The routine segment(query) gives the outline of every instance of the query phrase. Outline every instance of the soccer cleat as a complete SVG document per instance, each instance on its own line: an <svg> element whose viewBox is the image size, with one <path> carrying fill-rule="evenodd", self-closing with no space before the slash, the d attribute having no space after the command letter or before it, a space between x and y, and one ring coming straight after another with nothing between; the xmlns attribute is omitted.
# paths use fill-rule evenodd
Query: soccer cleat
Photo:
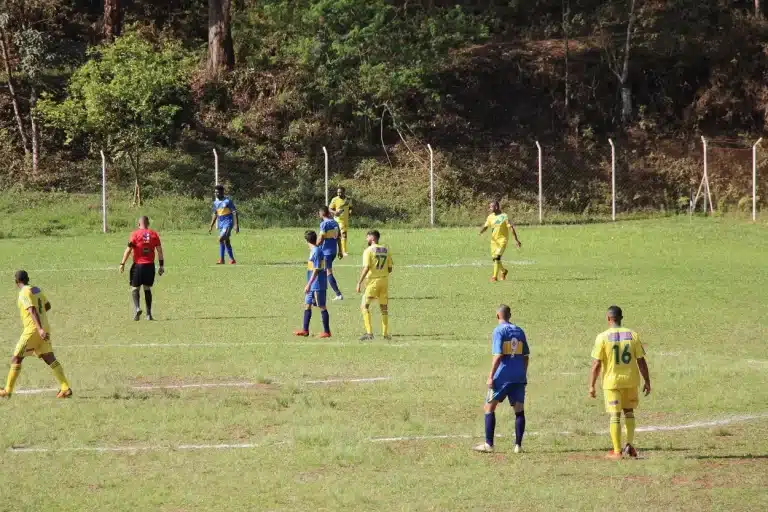
<svg viewBox="0 0 768 512"><path fill-rule="evenodd" d="M11 393L4 389L0 389L0 398L9 398L11 397Z"/></svg>
<svg viewBox="0 0 768 512"><path fill-rule="evenodd" d="M500 280L505 281L507 277L508 271L509 270L505 269L501 271L501 276Z"/></svg>
<svg viewBox="0 0 768 512"><path fill-rule="evenodd" d="M340 294L336 296L331 300L335 301L339 301L344 300L344 299L343 295Z"/></svg>
<svg viewBox="0 0 768 512"><path fill-rule="evenodd" d="M518 454L523 452L523 450L521 446L516 444L514 447L514 453Z"/></svg>
<svg viewBox="0 0 768 512"><path fill-rule="evenodd" d="M621 460L623 455L619 452L615 452L612 450L605 455L606 460L607 459L612 460Z"/></svg>
<svg viewBox="0 0 768 512"><path fill-rule="evenodd" d="M633 458L637 458L638 454L636 450L631 444L627 443L622 451L622 454L629 457Z"/></svg>
<svg viewBox="0 0 768 512"><path fill-rule="evenodd" d="M308 337L310 332L302 330L293 331L295 336L304 337Z"/></svg>
<svg viewBox="0 0 768 512"><path fill-rule="evenodd" d="M349 255L348 253L344 252L343 255L344 257L348 257Z"/></svg>
<svg viewBox="0 0 768 512"><path fill-rule="evenodd" d="M69 398L71 397L73 393L71 389L71 388L66 390L62 390L57 393L56 398L64 399L65 398Z"/></svg>
<svg viewBox="0 0 768 512"><path fill-rule="evenodd" d="M370 334L366 333L359 338L360 341L369 341L374 340L374 338L373 334Z"/></svg>
<svg viewBox="0 0 768 512"><path fill-rule="evenodd" d="M225 263L223 259L219 259L217 262L217 265L223 265Z"/></svg>
<svg viewBox="0 0 768 512"><path fill-rule="evenodd" d="M146 319L146 320L150 321L154 321L154 319L152 315L151 314L147 314Z"/></svg>
<svg viewBox="0 0 768 512"><path fill-rule="evenodd" d="M231 266L232 265L235 265L236 263L236 259L235 261L234 259L230 261Z"/></svg>
<svg viewBox="0 0 768 512"><path fill-rule="evenodd" d="M392 340L392 336L390 335L384 335L383 338L385 340L390 341Z"/></svg>
<svg viewBox="0 0 768 512"><path fill-rule="evenodd" d="M472 450L483 453L491 453L494 451L493 446L488 444L489 443L484 443L473 447Z"/></svg>
<svg viewBox="0 0 768 512"><path fill-rule="evenodd" d="M136 310L134 317L134 321L139 321L141 317L142 311L140 310Z"/></svg>
<svg viewBox="0 0 768 512"><path fill-rule="evenodd" d="M331 337L331 333L329 332L322 332L316 337L321 338L329 338Z"/></svg>
<svg viewBox="0 0 768 512"><path fill-rule="evenodd" d="M490 280L491 283L497 282L499 280L495 277L491 277Z"/></svg>

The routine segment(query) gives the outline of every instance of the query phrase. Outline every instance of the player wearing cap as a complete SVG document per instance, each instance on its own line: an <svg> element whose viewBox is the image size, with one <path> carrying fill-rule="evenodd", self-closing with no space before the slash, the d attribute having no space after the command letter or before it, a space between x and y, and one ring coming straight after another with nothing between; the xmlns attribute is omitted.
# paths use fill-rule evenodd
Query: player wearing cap
<svg viewBox="0 0 768 512"><path fill-rule="evenodd" d="M589 397L596 398L595 384L602 369L602 385L605 400L606 410L610 415L610 433L613 449L606 457L613 459L621 459L622 455L637 457L637 453L632 444L634 440L635 426L634 409L639 405L638 390L641 374L644 380L643 389L646 396L651 392L649 371L645 358L645 352L637 333L621 326L623 315L621 308L617 306L610 306L607 311L607 320L610 328L598 335L591 355L593 359L589 384ZM624 412L626 431L626 446L621 447L621 412Z"/></svg>
<svg viewBox="0 0 768 512"><path fill-rule="evenodd" d="M29 275L25 270L20 270L15 273L15 283L19 291L17 303L21 316L23 331L14 351L11 361L11 367L8 374L5 388L0 390L0 396L9 398L12 394L21 369L23 358L28 355L33 354L42 359L51 369L60 386L57 398L68 398L72 396L72 391L61 365L54 355L50 341L50 328L47 315L52 306L40 288L29 284Z"/></svg>
<svg viewBox="0 0 768 512"><path fill-rule="evenodd" d="M158 233L148 228L150 224L148 217L144 216L138 220L138 229L131 234L127 247L124 252L119 269L123 274L126 261L133 251L133 262L129 274L129 281L134 309L134 320L139 321L141 314L139 288L143 287L144 291L147 320L153 320L152 311L152 288L155 278L155 251L159 260L159 268L157 272L161 277L164 273L164 256L163 251Z"/></svg>

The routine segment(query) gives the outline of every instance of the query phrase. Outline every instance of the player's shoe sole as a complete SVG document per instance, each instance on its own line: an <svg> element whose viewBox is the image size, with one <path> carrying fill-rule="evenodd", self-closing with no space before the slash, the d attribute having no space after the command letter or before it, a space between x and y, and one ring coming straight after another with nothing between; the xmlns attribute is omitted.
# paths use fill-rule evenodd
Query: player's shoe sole
<svg viewBox="0 0 768 512"><path fill-rule="evenodd" d="M73 393L71 388L64 391L65 390L60 391L57 393L56 398L58 398L63 399L72 397Z"/></svg>
<svg viewBox="0 0 768 512"><path fill-rule="evenodd" d="M474 451L484 453L492 453L494 450L493 446L490 445L486 443L485 443L472 447L473 452Z"/></svg>
<svg viewBox="0 0 768 512"><path fill-rule="evenodd" d="M332 336L330 332L322 332L316 337L321 338L329 338Z"/></svg>
<svg viewBox="0 0 768 512"><path fill-rule="evenodd" d="M154 319L152 315L147 315L146 318L147 321L154 321Z"/></svg>
<svg viewBox="0 0 768 512"><path fill-rule="evenodd" d="M636 450L631 444L627 443L622 451L622 454L631 458L637 458L638 454Z"/></svg>
<svg viewBox="0 0 768 512"><path fill-rule="evenodd" d="M519 445L515 445L513 451L517 454L522 453L523 451L522 447Z"/></svg>
<svg viewBox="0 0 768 512"><path fill-rule="evenodd" d="M337 295L331 300L335 301L339 301L344 300L344 299L343 295Z"/></svg>
<svg viewBox="0 0 768 512"><path fill-rule="evenodd" d="M621 460L622 458L622 454L620 453L615 452L612 450L606 454L605 458L609 460Z"/></svg>
<svg viewBox="0 0 768 512"><path fill-rule="evenodd" d="M235 265L237 263L236 260L231 260L230 263L231 265Z"/></svg>
<svg viewBox="0 0 768 512"><path fill-rule="evenodd" d="M374 336L371 334L364 334L358 339L361 341L370 341L374 340Z"/></svg>
<svg viewBox="0 0 768 512"><path fill-rule="evenodd" d="M0 398L9 398L11 397L11 393L8 392L4 389L0 389Z"/></svg>
<svg viewBox="0 0 768 512"><path fill-rule="evenodd" d="M220 260L222 259L218 260L216 264L219 265L223 265L225 263L224 260Z"/></svg>
<svg viewBox="0 0 768 512"><path fill-rule="evenodd" d="M133 320L135 321L139 321L141 317L142 313L142 311L141 310L137 310L135 313Z"/></svg>
<svg viewBox="0 0 768 512"><path fill-rule="evenodd" d="M343 253L343 257L348 257L349 255L349 253Z"/></svg>
<svg viewBox="0 0 768 512"><path fill-rule="evenodd" d="M296 336L303 337L307 337L309 336L309 332L307 331L300 330L298 331L294 331L294 335Z"/></svg>
<svg viewBox="0 0 768 512"><path fill-rule="evenodd" d="M503 281L506 280L508 274L508 270L507 269L503 269L501 273L501 278L499 279Z"/></svg>

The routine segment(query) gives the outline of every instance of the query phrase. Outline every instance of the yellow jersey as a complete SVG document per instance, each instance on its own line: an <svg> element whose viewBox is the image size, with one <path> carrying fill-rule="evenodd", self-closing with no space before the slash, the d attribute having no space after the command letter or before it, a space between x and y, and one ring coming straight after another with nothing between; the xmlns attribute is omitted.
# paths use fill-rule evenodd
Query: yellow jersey
<svg viewBox="0 0 768 512"><path fill-rule="evenodd" d="M32 315L29 311L29 308L34 307L37 311L42 326L45 331L50 333L50 329L45 308L46 303L48 302L46 297L40 288L35 286L26 285L20 290L17 303L20 311L21 319L23 326L23 335L32 334L38 332Z"/></svg>
<svg viewBox="0 0 768 512"><path fill-rule="evenodd" d="M331 201L329 208L334 210L338 213L334 215L334 219L340 224L347 226L348 224L352 206L351 201L348 197L342 199L342 198L336 195Z"/></svg>
<svg viewBox="0 0 768 512"><path fill-rule="evenodd" d="M367 277L370 282L374 280L387 280L393 266L391 254L386 246L373 243L363 252L363 266L369 270Z"/></svg>
<svg viewBox="0 0 768 512"><path fill-rule="evenodd" d="M497 214L490 214L487 218L484 226L487 228L492 228L492 237L491 239L492 243L501 244L503 245L507 243L509 236L509 220L507 215L503 213Z"/></svg>
<svg viewBox="0 0 768 512"><path fill-rule="evenodd" d="M640 375L637 360L645 357L645 351L636 332L626 328L620 327L608 329L597 336L591 357L601 361L603 375L602 380L602 389L610 389L637 388L640 384Z"/></svg>

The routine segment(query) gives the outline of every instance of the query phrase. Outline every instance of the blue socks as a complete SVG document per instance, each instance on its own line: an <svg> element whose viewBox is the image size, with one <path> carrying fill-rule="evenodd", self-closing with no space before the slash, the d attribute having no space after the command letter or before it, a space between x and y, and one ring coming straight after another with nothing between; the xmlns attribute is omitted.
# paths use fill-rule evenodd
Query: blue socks
<svg viewBox="0 0 768 512"><path fill-rule="evenodd" d="M332 289L337 296L341 295L341 293L337 283L333 274L329 274L331 275L328 275L328 281Z"/></svg>
<svg viewBox="0 0 768 512"><path fill-rule="evenodd" d="M303 330L307 332L309 331L310 320L312 315L312 310L310 309L305 309L304 313L303 326Z"/></svg>
<svg viewBox="0 0 768 512"><path fill-rule="evenodd" d="M329 320L329 314L327 310L321 310L321 315L323 327L323 332L330 333Z"/></svg>
<svg viewBox="0 0 768 512"><path fill-rule="evenodd" d="M234 260L235 259L234 257L233 250L231 244L231 243L228 239L225 245L226 245L226 249L230 260ZM223 257L223 252L222 254L222 259Z"/></svg>
<svg viewBox="0 0 768 512"><path fill-rule="evenodd" d="M515 413L515 444L521 446L525 429L526 420L524 411Z"/></svg>
<svg viewBox="0 0 768 512"><path fill-rule="evenodd" d="M225 244L224 242L220 242L220 257L219 259L223 261L225 256Z"/></svg>
<svg viewBox="0 0 768 512"><path fill-rule="evenodd" d="M485 433L486 443L492 447L494 443L494 436L496 420L495 416L495 412L485 413Z"/></svg>

